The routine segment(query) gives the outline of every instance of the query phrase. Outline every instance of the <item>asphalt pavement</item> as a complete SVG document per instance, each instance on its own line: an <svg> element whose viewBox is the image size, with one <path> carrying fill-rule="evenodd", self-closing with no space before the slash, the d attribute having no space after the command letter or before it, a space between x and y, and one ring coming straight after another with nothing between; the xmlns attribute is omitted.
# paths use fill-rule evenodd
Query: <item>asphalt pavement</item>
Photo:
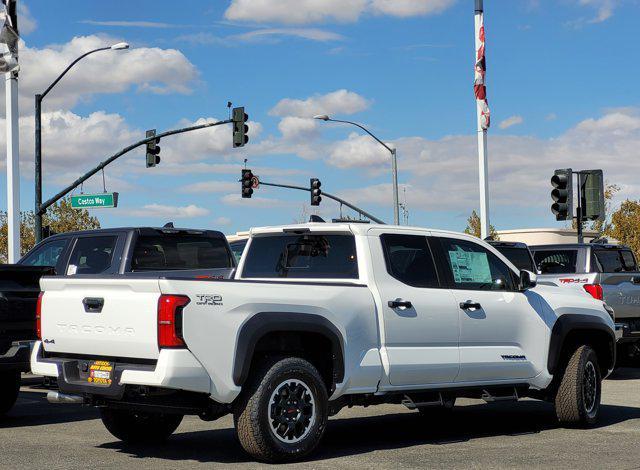
<svg viewBox="0 0 640 470"><path fill-rule="evenodd" d="M509 403L486 404L475 400L462 400L445 422L423 417L398 405L345 409L331 419L321 446L307 461L292 466L303 468L483 468L528 468L625 469L640 468L640 369L621 369L603 384L603 404L600 424L588 430L560 428L555 421L552 405L532 400ZM0 424L0 467L4 469L37 468L55 469L118 468L152 469L167 468L257 468L262 466L249 460L236 440L230 416L208 424L194 417L186 417L174 436L162 446L128 446L112 437L103 427L96 410L75 405L50 405L44 398L46 393L31 380L22 388L18 404Z"/></svg>

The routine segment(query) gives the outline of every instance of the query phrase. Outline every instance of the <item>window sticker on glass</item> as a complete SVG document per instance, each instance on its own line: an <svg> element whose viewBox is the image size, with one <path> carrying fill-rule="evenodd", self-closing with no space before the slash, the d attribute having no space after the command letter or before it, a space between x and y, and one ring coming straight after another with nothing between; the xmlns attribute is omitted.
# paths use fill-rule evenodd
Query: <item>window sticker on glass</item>
<svg viewBox="0 0 640 470"><path fill-rule="evenodd" d="M459 248L455 251L448 251L455 283L491 283L492 279L487 254L482 252L475 252L465 251Z"/></svg>

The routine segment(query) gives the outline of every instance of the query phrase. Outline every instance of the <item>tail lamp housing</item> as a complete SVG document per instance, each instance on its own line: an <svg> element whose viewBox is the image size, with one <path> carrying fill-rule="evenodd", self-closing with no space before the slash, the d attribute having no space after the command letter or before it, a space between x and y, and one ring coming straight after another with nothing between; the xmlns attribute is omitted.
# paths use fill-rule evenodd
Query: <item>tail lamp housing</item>
<svg viewBox="0 0 640 470"><path fill-rule="evenodd" d="M42 308L42 300L44 293L45 292L40 292L37 301L36 310L36 314L35 318L36 322L36 335L39 340L43 339L42 338L41 316Z"/></svg>
<svg viewBox="0 0 640 470"><path fill-rule="evenodd" d="M158 344L159 348L185 348L186 346L182 334L182 316L184 307L190 302L189 297L180 295L161 295L158 301Z"/></svg>
<svg viewBox="0 0 640 470"><path fill-rule="evenodd" d="M603 300L603 289L601 285L599 284L586 284L582 287L584 287L585 291L589 293L593 298L599 300Z"/></svg>

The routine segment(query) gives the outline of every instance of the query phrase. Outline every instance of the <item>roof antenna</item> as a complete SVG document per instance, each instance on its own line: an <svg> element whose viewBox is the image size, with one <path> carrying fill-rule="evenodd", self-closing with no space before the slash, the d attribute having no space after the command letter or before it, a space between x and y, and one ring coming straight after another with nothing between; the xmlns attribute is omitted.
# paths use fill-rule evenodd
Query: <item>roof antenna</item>
<svg viewBox="0 0 640 470"><path fill-rule="evenodd" d="M174 228L174 223L172 222L168 222L162 227L165 228Z"/></svg>

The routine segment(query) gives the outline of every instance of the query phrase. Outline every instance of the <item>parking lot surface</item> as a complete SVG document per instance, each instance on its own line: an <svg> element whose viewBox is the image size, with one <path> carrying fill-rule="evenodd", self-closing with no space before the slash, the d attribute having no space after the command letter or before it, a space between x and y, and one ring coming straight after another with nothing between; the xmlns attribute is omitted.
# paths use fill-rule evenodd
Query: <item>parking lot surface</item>
<svg viewBox="0 0 640 470"><path fill-rule="evenodd" d="M320 448L306 461L295 465L301 468L553 468L610 468L623 469L640 468L640 369L621 369L603 383L603 406L600 424L589 430L558 428L551 405L531 400L491 404L473 400L462 400L447 421L435 421L396 405L346 409L332 418ZM3 469L34 468L134 468L138 469L219 467L224 468L256 468L261 466L249 460L237 443L229 415L211 424L194 417L187 417L173 437L165 445L149 447L130 447L116 440L106 431L94 409L71 405L52 405L45 402L45 392L34 385L35 381L31 379L22 389L19 401L8 417L0 423L0 465Z"/></svg>

